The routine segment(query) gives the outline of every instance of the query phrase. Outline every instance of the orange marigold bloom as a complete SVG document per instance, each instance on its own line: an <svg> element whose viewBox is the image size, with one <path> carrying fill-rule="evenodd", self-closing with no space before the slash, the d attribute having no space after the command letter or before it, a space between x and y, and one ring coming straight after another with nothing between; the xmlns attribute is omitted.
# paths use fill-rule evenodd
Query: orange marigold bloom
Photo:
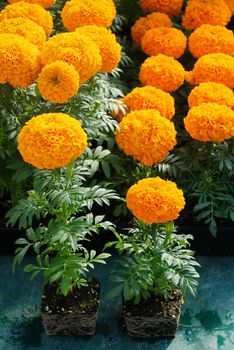
<svg viewBox="0 0 234 350"><path fill-rule="evenodd" d="M90 38L82 34L75 32L72 33L62 33L54 36L49 39L43 46L41 52L41 56L42 64L45 65L53 62L57 60L61 60L74 65L79 74L80 80L80 84L85 82L93 76L100 70L102 62L98 47Z"/></svg>
<svg viewBox="0 0 234 350"><path fill-rule="evenodd" d="M22 156L24 161L32 165L37 168L44 169L53 169L58 167L65 166L78 157L83 153L87 146L87 136L85 132L82 128L80 122L76 119L66 114L60 113L49 113L39 115L29 120L21 130L18 137L18 149Z"/></svg>
<svg viewBox="0 0 234 350"><path fill-rule="evenodd" d="M119 125L120 131L116 130L116 141L118 145L124 152L127 156L131 156L139 161L144 165L149 166L162 161L170 150L176 145L176 133L174 124L165 118L156 110L141 110L139 111L132 111L123 118Z"/></svg>
<svg viewBox="0 0 234 350"><path fill-rule="evenodd" d="M6 19L1 22L0 23L0 33L15 34L19 35L23 37L33 44L40 48L45 41L46 40L46 36L44 31L43 28L34 22L26 18L18 17L20 18L16 18Z"/></svg>
<svg viewBox="0 0 234 350"><path fill-rule="evenodd" d="M147 30L152 29L159 27L172 27L172 22L169 16L163 13L157 12L155 12L150 14L145 17L140 17L134 24L131 28L131 35L134 42L139 45L141 44L141 41L144 35Z"/></svg>
<svg viewBox="0 0 234 350"><path fill-rule="evenodd" d="M94 25L89 25L91 26L86 26L76 29L76 32L86 35L95 42L99 49L102 60L102 65L100 71L105 73L106 72L110 72L114 70L117 66L120 61L121 57L121 48L120 44L116 40L116 36L108 29Z"/></svg>
<svg viewBox="0 0 234 350"><path fill-rule="evenodd" d="M51 7L55 2L57 0L9 0L7 1L11 4L16 3L20 1L29 2L27 3L37 4L41 6L46 9Z"/></svg>
<svg viewBox="0 0 234 350"><path fill-rule="evenodd" d="M227 5L229 8L232 14L234 13L234 1L232 0L224 0Z"/></svg>
<svg viewBox="0 0 234 350"><path fill-rule="evenodd" d="M172 96L168 93L156 88L152 86L147 86L143 87L136 87L128 94L121 101L127 106L129 111L140 110L154 109L160 112L161 115L169 120L173 117L175 113L174 100Z"/></svg>
<svg viewBox="0 0 234 350"><path fill-rule="evenodd" d="M195 30L190 36L188 42L189 49L191 53L194 57L198 58L206 54L213 53L224 53L230 55L234 52L234 36L232 31L222 26L214 26L207 24L205 24Z"/></svg>
<svg viewBox="0 0 234 350"><path fill-rule="evenodd" d="M143 10L143 11L147 12L152 11L156 11L168 14L170 16L177 16L180 14L184 0L172 0L174 1L168 0L140 0L140 5Z"/></svg>
<svg viewBox="0 0 234 350"><path fill-rule="evenodd" d="M75 96L78 90L79 86L79 75L74 66L67 63L59 60L45 66L42 70L39 76L38 81L38 87L40 92L44 99L57 103L64 103L68 101L71 97Z"/></svg>
<svg viewBox="0 0 234 350"><path fill-rule="evenodd" d="M177 90L184 82L185 72L183 66L177 61L173 58L160 54L159 55L150 57L145 60L141 66L139 76L139 80L145 85L149 85L154 86L165 91L170 92Z"/></svg>
<svg viewBox="0 0 234 350"><path fill-rule="evenodd" d="M188 103L190 108L199 105L204 102L213 102L221 105L225 105L231 108L234 108L234 96L233 91L223 84L211 82L206 82L208 83L202 83L198 86L193 89L190 94L188 98Z"/></svg>
<svg viewBox="0 0 234 350"><path fill-rule="evenodd" d="M39 56L40 53L37 47L29 42L29 41L18 35L14 34L0 34L0 84L8 83L14 87L24 88L28 86L33 83L36 79L38 75L41 68Z"/></svg>
<svg viewBox="0 0 234 350"><path fill-rule="evenodd" d="M8 5L0 12L0 22L5 19L15 18L17 17L21 17L29 19L41 26L44 30L47 36L51 34L53 27L53 20L51 14L39 5L35 4L30 4L22 1L14 4Z"/></svg>
<svg viewBox="0 0 234 350"><path fill-rule="evenodd" d="M226 26L229 21L231 17L231 13L227 5L224 0L189 0L189 1L185 10L184 16L182 18L182 23L183 27L189 30L195 29L199 27L203 24L217 25Z"/></svg>
<svg viewBox="0 0 234 350"><path fill-rule="evenodd" d="M173 181L164 180L159 177L153 178L145 178L129 188L126 198L127 206L132 212L136 218L149 224L158 223L165 223L169 221L175 220L179 215L180 211L184 208L185 204L184 196L182 190L178 189L176 183L172 182Z"/></svg>
<svg viewBox="0 0 234 350"><path fill-rule="evenodd" d="M147 30L144 35L141 42L141 48L147 55L151 56L159 54L163 54L175 58L179 58L184 54L186 47L187 43L187 39L181 30L175 28L159 27L153 29Z"/></svg>
<svg viewBox="0 0 234 350"><path fill-rule="evenodd" d="M63 8L61 15L63 23L65 27L68 31L73 31L77 28L87 25L91 25L93 24L102 27L107 27L111 25L116 15L116 11L115 6L113 0L101 0L103 1L95 0L73 0L67 2Z"/></svg>
<svg viewBox="0 0 234 350"><path fill-rule="evenodd" d="M220 105L216 103L212 103L203 103L198 106L192 107L189 111L187 116L184 120L185 127L188 132L192 138L202 141L208 141L221 142L234 136L234 111L228 107L224 105Z"/></svg>
<svg viewBox="0 0 234 350"><path fill-rule="evenodd" d="M234 57L224 54L219 53L217 54L209 54L205 55L198 59L194 66L193 71L189 72L186 72L185 77L186 81L191 85L195 85L199 84L203 82L215 82L224 84L233 90L234 86Z"/></svg>

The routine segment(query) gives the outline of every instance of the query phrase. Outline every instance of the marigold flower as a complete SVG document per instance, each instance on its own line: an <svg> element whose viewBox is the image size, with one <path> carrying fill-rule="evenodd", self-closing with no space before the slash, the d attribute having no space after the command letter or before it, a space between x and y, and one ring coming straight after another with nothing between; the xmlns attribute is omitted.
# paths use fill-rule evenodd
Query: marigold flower
<svg viewBox="0 0 234 350"><path fill-rule="evenodd" d="M174 124L165 118L156 110L141 110L139 111L132 111L123 118L119 125L120 131L116 130L116 141L118 145L124 152L127 156L131 156L139 161L144 165L149 166L162 161L170 150L176 145L176 133Z"/></svg>
<svg viewBox="0 0 234 350"><path fill-rule="evenodd" d="M172 27L172 22L168 15L159 12L155 12L150 14L145 17L140 17L134 24L131 28L131 35L134 42L139 45L141 44L141 41L144 35L147 30L152 29L159 27Z"/></svg>
<svg viewBox="0 0 234 350"><path fill-rule="evenodd" d="M80 122L76 119L66 114L60 113L50 113L46 114L43 114L36 116L29 120L21 130L18 137L18 149L22 156L24 161L32 165L37 168L44 169L53 169L58 167L65 166L81 155L87 146L87 136L85 132L82 128Z"/></svg>
<svg viewBox="0 0 234 350"><path fill-rule="evenodd" d="M101 0L103 1L95 0L74 0L66 2L63 8L61 15L63 23L65 27L68 31L74 31L76 28L88 25L96 25L102 27L107 27L111 25L116 15L116 11L115 6L113 0Z"/></svg>
<svg viewBox="0 0 234 350"><path fill-rule="evenodd" d="M224 0L227 5L229 8L232 14L234 13L234 1L232 0Z"/></svg>
<svg viewBox="0 0 234 350"><path fill-rule="evenodd" d="M186 47L187 43L187 39L181 30L175 28L159 27L153 29L147 30L144 35L141 42L141 48L147 55L151 56L159 54L163 54L175 58L179 58L184 54Z"/></svg>
<svg viewBox="0 0 234 350"><path fill-rule="evenodd" d="M45 66L42 70L39 76L38 81L38 88L43 98L52 102L59 103L64 103L70 99L71 97L75 96L78 90L79 86L79 75L74 66L67 63L63 61L58 60Z"/></svg>
<svg viewBox="0 0 234 350"><path fill-rule="evenodd" d="M36 79L38 75L41 68L39 55L40 53L37 47L29 42L29 41L18 35L14 34L0 34L0 84L8 83L14 87L24 88L28 86L33 83Z"/></svg>
<svg viewBox="0 0 234 350"><path fill-rule="evenodd" d="M9 0L7 1L11 4L16 3L22 1L34 4L37 4L41 6L46 9L51 7L55 2L57 0Z"/></svg>
<svg viewBox="0 0 234 350"><path fill-rule="evenodd" d="M233 91L223 84L211 82L206 82L208 83L202 83L198 86L193 89L190 94L188 98L188 103L190 108L201 104L202 103L213 102L221 105L225 105L231 108L234 108L234 96Z"/></svg>
<svg viewBox="0 0 234 350"><path fill-rule="evenodd" d="M180 211L184 208L185 204L184 196L182 190L178 189L176 183L172 182L173 181L164 180L159 177L153 178L146 178L140 181L129 188L126 198L127 206L132 212L136 218L149 224L158 223L165 223L169 221L175 220L179 215Z"/></svg>
<svg viewBox="0 0 234 350"><path fill-rule="evenodd" d="M193 107L189 110L188 114L184 120L185 127L188 132L192 138L202 141L208 141L221 142L234 136L234 111L228 107L224 105L220 105L216 103L203 103L198 106Z"/></svg>
<svg viewBox="0 0 234 350"><path fill-rule="evenodd" d="M89 36L90 39L95 42L99 49L102 60L102 65L100 71L105 73L106 72L110 72L116 68L121 58L121 46L117 43L115 35L108 29L94 25L89 25L91 26L86 26L76 29L76 32Z"/></svg>
<svg viewBox="0 0 234 350"><path fill-rule="evenodd" d="M183 66L179 62L172 58L161 54L149 57L145 60L141 66L139 76L139 80L145 85L149 85L154 86L165 91L170 92L177 90L184 82L185 72Z"/></svg>
<svg viewBox="0 0 234 350"><path fill-rule="evenodd" d="M188 42L189 49L191 53L194 57L198 58L206 54L213 53L224 53L230 55L234 52L234 36L232 31L222 26L214 26L206 24L196 29L190 36Z"/></svg>
<svg viewBox="0 0 234 350"><path fill-rule="evenodd" d="M47 36L51 34L53 27L53 22L51 14L39 5L35 4L31 4L21 1L14 4L8 5L0 12L0 22L5 19L7 19L21 17L29 19L41 26L44 30Z"/></svg>
<svg viewBox="0 0 234 350"><path fill-rule="evenodd" d="M0 23L0 34L6 33L7 34L16 34L21 36L28 40L31 43L35 45L39 48L40 48L45 41L46 40L46 36L44 31L43 28L34 22L26 18L16 18L6 19L1 22Z"/></svg>
<svg viewBox="0 0 234 350"><path fill-rule="evenodd" d="M185 10L184 16L182 18L182 23L183 27L189 30L195 29L199 27L203 24L217 25L226 26L230 20L231 14L230 10L224 0L189 0L189 1Z"/></svg>
<svg viewBox="0 0 234 350"><path fill-rule="evenodd" d="M174 100L172 96L168 93L156 88L152 86L147 86L143 87L136 87L128 94L121 100L127 107L129 111L154 109L160 112L161 115L169 120L173 117L175 113Z"/></svg>
<svg viewBox="0 0 234 350"><path fill-rule="evenodd" d="M172 0L140 0L140 5L143 10L143 11L147 12L152 11L156 11L168 14L170 16L177 16L180 14L184 0L176 0L170 1Z"/></svg>
<svg viewBox="0 0 234 350"><path fill-rule="evenodd" d="M100 70L102 62L98 47L90 38L82 34L75 32L72 33L62 33L54 36L49 39L43 46L41 52L41 56L42 64L45 65L53 62L57 60L61 60L74 65L79 74L81 84L92 77Z"/></svg>
<svg viewBox="0 0 234 350"><path fill-rule="evenodd" d="M186 72L185 77L186 81L191 85L195 85L199 84L203 82L215 82L224 84L233 90L234 86L234 57L224 54L219 53L217 54L209 54L205 55L198 59L194 66L193 71L189 72Z"/></svg>

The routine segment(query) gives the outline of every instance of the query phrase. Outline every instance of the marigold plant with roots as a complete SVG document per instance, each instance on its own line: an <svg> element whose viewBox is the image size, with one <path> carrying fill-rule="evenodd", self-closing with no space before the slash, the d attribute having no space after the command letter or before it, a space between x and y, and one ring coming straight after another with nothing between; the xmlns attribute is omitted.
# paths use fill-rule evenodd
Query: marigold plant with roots
<svg viewBox="0 0 234 350"><path fill-rule="evenodd" d="M141 41L144 35L147 30L156 28L161 27L172 27L172 22L169 16L163 13L157 12L155 12L150 14L145 17L140 17L134 24L131 28L131 35L134 42L139 45L141 44Z"/></svg>
<svg viewBox="0 0 234 350"><path fill-rule="evenodd" d="M225 105L231 108L234 108L234 95L232 90L223 84L211 82L205 82L207 83L202 83L198 86L197 86L193 89L188 97L188 103L190 108L200 105L202 103L213 102L221 105Z"/></svg>
<svg viewBox="0 0 234 350"><path fill-rule="evenodd" d="M38 88L40 92L44 99L48 100L55 103L64 103L68 101L72 97L76 95L79 88L79 75L74 66L67 63L63 61L56 61L52 63L45 66L39 76L38 81Z"/></svg>
<svg viewBox="0 0 234 350"><path fill-rule="evenodd" d="M234 111L228 107L224 105L220 105L216 103L212 103L203 103L198 106L192 107L189 111L187 116L184 120L185 127L188 132L192 138L202 141L208 141L221 142L230 138L234 136Z"/></svg>
<svg viewBox="0 0 234 350"><path fill-rule="evenodd" d="M147 55L152 56L162 54L175 58L179 58L184 54L186 47L187 43L187 39L181 30L174 28L160 27L152 29L146 31L141 41L141 48Z"/></svg>
<svg viewBox="0 0 234 350"><path fill-rule="evenodd" d="M159 177L153 178L146 178L140 181L129 188L126 198L127 206L132 212L135 217L140 220L149 224L160 223L165 223L176 219L179 215L180 211L184 208L185 204L184 196L182 190L178 189L176 183L172 182L173 181L164 180Z"/></svg>
<svg viewBox="0 0 234 350"><path fill-rule="evenodd" d="M178 16L182 10L183 0L172 0L174 1L168 0L140 0L140 6L142 7L143 11L147 12L152 11L156 11L168 14L170 16Z"/></svg>
<svg viewBox="0 0 234 350"><path fill-rule="evenodd" d="M196 29L190 36L188 42L189 49L192 55L197 58L210 53L224 53L230 55L234 52L234 36L232 31L222 26L203 25Z"/></svg>
<svg viewBox="0 0 234 350"><path fill-rule="evenodd" d="M139 80L145 85L150 85L156 87L165 91L170 92L177 90L184 82L185 75L185 71L182 65L177 61L171 57L166 56L161 54L149 57L145 60L141 66L139 76Z"/></svg>
<svg viewBox="0 0 234 350"><path fill-rule="evenodd" d="M103 1L95 0L72 0L67 2L63 8L61 15L63 23L65 27L68 31L74 31L76 28L88 25L96 25L102 27L109 27L112 23L116 15L116 11L115 6L113 0L101 0Z"/></svg>
<svg viewBox="0 0 234 350"><path fill-rule="evenodd" d="M89 25L91 26L86 26L76 29L76 32L82 34L86 35L98 46L102 60L102 65L99 72L110 72L117 67L120 61L121 57L121 48L120 44L116 40L116 36L108 29L94 25Z"/></svg>
<svg viewBox="0 0 234 350"><path fill-rule="evenodd" d="M198 59L194 66L193 70L185 73L185 78L188 83L192 85L197 85L203 82L215 82L224 84L233 90L234 86L234 57L224 54L219 53L217 54L209 54L205 55Z"/></svg>
<svg viewBox="0 0 234 350"><path fill-rule="evenodd" d="M18 148L25 162L30 164L37 168L44 169L53 169L59 167L68 165L72 161L79 157L83 153L87 146L87 136L85 132L82 128L80 122L76 119L66 114L60 113L49 113L47 114L42 114L32 118L26 124L21 130L18 137Z"/></svg>
<svg viewBox="0 0 234 350"><path fill-rule="evenodd" d="M43 7L44 8L48 9L49 8L57 1L55 0L24 0L22 1L27 2L33 4L37 4ZM9 0L7 1L11 4L16 3L21 1L23 0Z"/></svg>
<svg viewBox="0 0 234 350"><path fill-rule="evenodd" d="M120 130L116 132L116 141L118 145L124 152L127 156L131 156L146 166L151 166L156 163L162 161L170 150L176 145L176 133L174 124L165 118L156 110L141 110L139 111L133 111L126 115L119 124Z"/></svg>

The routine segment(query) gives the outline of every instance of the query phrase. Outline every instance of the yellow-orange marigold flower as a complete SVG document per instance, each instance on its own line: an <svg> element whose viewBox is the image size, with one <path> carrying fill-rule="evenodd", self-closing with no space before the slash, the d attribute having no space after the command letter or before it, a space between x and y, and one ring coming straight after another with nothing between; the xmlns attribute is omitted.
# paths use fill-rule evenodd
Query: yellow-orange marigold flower
<svg viewBox="0 0 234 350"><path fill-rule="evenodd" d="M182 18L182 23L183 27L190 30L195 29L199 27L203 24L217 25L226 26L229 21L231 17L231 13L227 5L224 0L189 0L189 1L185 10L184 16Z"/></svg>
<svg viewBox="0 0 234 350"><path fill-rule="evenodd" d="M0 22L5 19L7 19L19 17L27 18L31 20L41 26L44 30L47 36L51 34L53 27L53 22L51 14L39 5L35 4L30 4L22 1L14 4L7 5L0 13Z"/></svg>
<svg viewBox="0 0 234 350"><path fill-rule="evenodd" d="M143 87L136 87L128 94L121 100L127 107L129 111L154 109L160 112L161 115L169 120L173 117L175 113L174 100L172 96L168 93L156 88L152 86L147 86Z"/></svg>
<svg viewBox="0 0 234 350"><path fill-rule="evenodd" d="M22 156L24 161L32 165L37 168L44 169L51 169L67 165L81 155L87 146L87 136L85 132L82 128L80 122L76 119L66 114L60 113L49 113L39 115L30 119L20 131L18 139L18 149Z"/></svg>
<svg viewBox="0 0 234 350"><path fill-rule="evenodd" d="M212 103L203 103L198 106L192 107L189 111L187 116L184 120L185 127L188 132L192 138L202 141L208 141L221 142L234 136L234 111L228 107L224 105L220 105L216 103Z"/></svg>
<svg viewBox="0 0 234 350"><path fill-rule="evenodd" d="M78 90L79 86L79 75L74 66L67 63L63 61L58 60L47 65L43 68L39 76L38 81L38 88L42 96L47 100L57 103L64 103L70 99L71 97L75 96Z"/></svg>
<svg viewBox="0 0 234 350"><path fill-rule="evenodd" d="M232 14L234 13L234 1L232 0L224 0L227 5L229 8Z"/></svg>
<svg viewBox="0 0 234 350"><path fill-rule="evenodd" d="M101 0L103 1L95 0L74 0L66 2L63 8L61 15L63 23L65 27L68 31L73 31L77 28L87 25L96 25L102 27L107 27L111 25L116 15L116 11L115 6L113 0Z"/></svg>
<svg viewBox="0 0 234 350"><path fill-rule="evenodd" d="M139 76L139 80L145 85L149 85L154 86L165 91L170 92L177 90L184 82L185 72L183 66L177 61L171 57L164 55L160 54L156 56L152 56L146 59L141 66Z"/></svg>
<svg viewBox="0 0 234 350"><path fill-rule="evenodd" d="M159 27L153 29L147 30L144 35L141 42L141 48L147 55L151 56L155 55L162 54L175 58L179 58L184 54L186 47L187 43L187 39L181 30L175 28Z"/></svg>
<svg viewBox="0 0 234 350"><path fill-rule="evenodd" d="M214 26L206 24L196 29L190 36L188 42L189 49L191 53L194 57L198 58L206 54L213 53L223 53L231 55L234 51L234 36L232 31L222 26Z"/></svg>
<svg viewBox="0 0 234 350"><path fill-rule="evenodd" d="M100 71L105 73L106 72L110 72L116 68L121 58L121 48L120 44L116 42L116 37L110 30L103 27L99 27L95 25L89 25L91 26L86 26L76 29L76 32L89 36L90 39L95 42L99 49L102 60L102 65Z"/></svg>
<svg viewBox="0 0 234 350"><path fill-rule="evenodd" d="M139 45L141 44L141 41L144 35L147 30L152 29L159 27L172 27L172 22L169 16L163 13L158 12L154 12L144 17L140 17L134 24L131 28L131 35L134 42Z"/></svg>
<svg viewBox="0 0 234 350"><path fill-rule="evenodd" d="M120 131L116 130L116 141L118 145L124 152L127 156L131 156L139 161L144 165L149 166L162 161L170 150L176 145L176 133L174 124L161 115L157 110L141 110L139 111L132 111L123 118L119 125Z"/></svg>
<svg viewBox="0 0 234 350"><path fill-rule="evenodd" d="M169 221L175 220L179 215L180 211L184 208L185 204L184 196L182 190L178 189L176 183L172 182L173 181L164 180L159 177L153 178L146 178L140 181L129 188L126 198L127 206L132 212L136 218L149 224L158 223L165 223Z"/></svg>
<svg viewBox="0 0 234 350"><path fill-rule="evenodd" d="M57 0L9 0L7 1L11 4L16 3L22 1L34 4L37 4L41 6L46 9L51 7L55 2Z"/></svg>
<svg viewBox="0 0 234 350"><path fill-rule="evenodd" d="M19 87L24 88L28 86L33 83L36 79L38 75L41 68L39 52L38 48L27 40L20 36L15 34L0 34L0 84L8 83L14 87Z"/></svg>
<svg viewBox="0 0 234 350"><path fill-rule="evenodd" d="M194 66L193 70L190 72L186 72L185 77L186 81L191 85L195 85L199 84L203 82L215 82L224 84L233 90L234 86L234 57L224 54L219 53L217 54L209 54L205 55L198 59Z"/></svg>
<svg viewBox="0 0 234 350"><path fill-rule="evenodd" d="M198 86L195 87L191 92L188 98L188 103L190 108L201 104L202 103L213 102L221 105L225 105L231 108L234 108L234 95L232 90L223 84L211 82L205 82L207 83L202 83Z"/></svg>
<svg viewBox="0 0 234 350"><path fill-rule="evenodd" d="M180 14L184 0L172 0L174 1L168 0L140 0L140 5L144 12L152 11L156 11L168 14L170 16L177 16Z"/></svg>
<svg viewBox="0 0 234 350"><path fill-rule="evenodd" d="M54 36L49 39L43 46L41 52L41 56L42 64L45 65L53 62L57 60L61 60L74 65L79 74L80 79L80 83L82 83L89 79L93 76L100 70L102 62L98 47L90 38L82 34L76 32L71 33L62 33Z"/></svg>
<svg viewBox="0 0 234 350"><path fill-rule="evenodd" d="M45 41L46 40L46 36L44 31L43 28L34 22L26 18L18 17L20 18L16 18L6 19L0 22L0 34L6 33L9 34L16 34L21 36L28 40L31 43L35 45L39 48L40 48Z"/></svg>

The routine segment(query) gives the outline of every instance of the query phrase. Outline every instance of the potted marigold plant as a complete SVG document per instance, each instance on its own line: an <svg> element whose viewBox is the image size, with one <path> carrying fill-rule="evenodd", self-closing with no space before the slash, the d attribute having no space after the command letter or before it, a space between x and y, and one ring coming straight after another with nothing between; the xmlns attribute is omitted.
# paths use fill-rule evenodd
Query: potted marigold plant
<svg viewBox="0 0 234 350"><path fill-rule="evenodd" d="M14 260L14 267L22 261L28 249L32 249L36 255L34 264L25 265L24 271L31 273L33 279L38 273L43 273L44 285L41 310L45 330L48 335L86 335L94 333L98 311L99 299L99 282L88 277L89 270L94 268L94 263L105 263L105 259L110 255L106 253L97 254L94 250L89 251L85 245L92 233L98 233L100 229L113 229L113 225L104 219L103 215L94 216L91 210L94 202L100 205L109 204L109 200L117 197L114 191L96 185L92 187L85 186L86 179L90 174L90 169L82 164L78 159L87 147L87 136L79 121L63 113L50 113L36 116L29 120L21 130L18 139L18 148L24 160L39 169L35 172L33 190L29 191L28 198L20 200L18 204L8 212L9 223L13 225L18 221L21 227L27 228L26 237L18 239L15 243L19 245Z"/></svg>
<svg viewBox="0 0 234 350"><path fill-rule="evenodd" d="M195 261L192 251L188 249L191 235L177 235L172 219L176 219L185 204L183 193L173 182L156 177L143 179L129 189L126 196L127 205L137 219L133 228L129 230L129 235L123 234L117 235L118 240L107 245L114 245L120 253L125 253L120 261L121 268L115 271L112 276L112 280L119 283L117 287L111 290L108 297L112 297L122 290L123 296L123 314L129 336L137 337L151 337L174 336L179 322L181 301L187 290L196 297L197 278L200 277L194 268L200 265Z"/></svg>

